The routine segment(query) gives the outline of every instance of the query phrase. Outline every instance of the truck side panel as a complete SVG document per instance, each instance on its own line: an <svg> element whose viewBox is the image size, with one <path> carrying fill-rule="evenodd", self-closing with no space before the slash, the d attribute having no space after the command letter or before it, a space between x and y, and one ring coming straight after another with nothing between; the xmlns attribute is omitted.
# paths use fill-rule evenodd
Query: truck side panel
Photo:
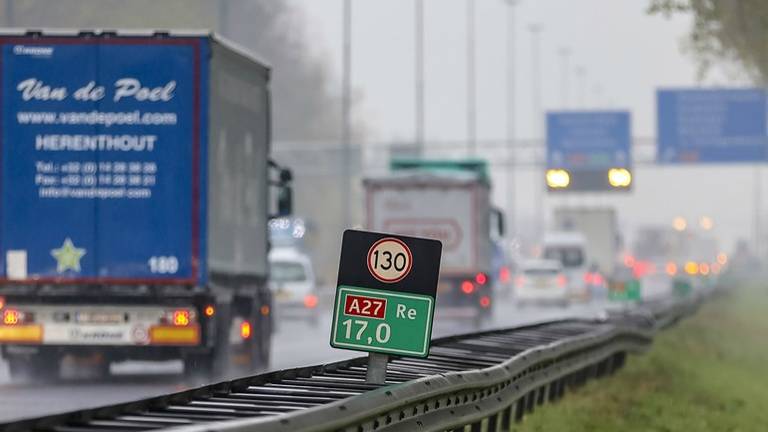
<svg viewBox="0 0 768 432"><path fill-rule="evenodd" d="M2 44L2 151L2 196L0 238L0 274L5 280L74 283L206 283L202 261L206 255L204 215L205 199L200 186L207 183L204 162L205 136L201 134L206 118L206 88L200 84L207 67L207 38L116 38L10 37L0 40Z"/></svg>
<svg viewBox="0 0 768 432"><path fill-rule="evenodd" d="M267 246L268 186L264 180L268 177L268 161L270 137L268 79L268 71L262 67L255 66L253 62L215 42L212 46L213 58L211 68L210 92L211 100L209 140L209 162L210 182L208 191L209 201L209 269L210 273L255 276L265 280L267 273Z"/></svg>

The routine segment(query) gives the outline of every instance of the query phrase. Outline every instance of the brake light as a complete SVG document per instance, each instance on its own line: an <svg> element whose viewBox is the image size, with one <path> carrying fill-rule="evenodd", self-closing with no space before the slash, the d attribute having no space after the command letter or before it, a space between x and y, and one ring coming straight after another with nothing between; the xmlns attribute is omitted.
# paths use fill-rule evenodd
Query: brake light
<svg viewBox="0 0 768 432"><path fill-rule="evenodd" d="M315 308L318 304L318 297L312 294L309 294L304 297L304 304L306 308Z"/></svg>
<svg viewBox="0 0 768 432"><path fill-rule="evenodd" d="M8 325L15 325L21 323L23 316L21 312L17 310L13 309L8 309L3 312L3 324Z"/></svg>
<svg viewBox="0 0 768 432"><path fill-rule="evenodd" d="M475 281L476 281L478 285L485 285L487 281L487 276L483 273L477 273L475 277Z"/></svg>
<svg viewBox="0 0 768 432"><path fill-rule="evenodd" d="M705 276L709 274L710 270L710 268L709 264L705 263L700 263L699 266L699 270L701 274Z"/></svg>
<svg viewBox="0 0 768 432"><path fill-rule="evenodd" d="M508 267L504 266L500 269L499 276L499 280L503 283L505 283L509 282L510 278L510 271Z"/></svg>
<svg viewBox="0 0 768 432"><path fill-rule="evenodd" d="M593 274L588 272L584 274L584 282L587 284L592 284L593 282Z"/></svg>
<svg viewBox="0 0 768 432"><path fill-rule="evenodd" d="M567 280L565 276L565 275L561 275L563 274L557 276L557 281L558 287L560 287L561 288L566 286Z"/></svg>
<svg viewBox="0 0 768 432"><path fill-rule="evenodd" d="M173 325L178 326L186 326L190 324L190 313L187 309L174 310L172 316L172 321Z"/></svg>
<svg viewBox="0 0 768 432"><path fill-rule="evenodd" d="M243 321L240 326L240 335L242 339L246 339L250 338L252 332L251 323L247 321Z"/></svg>
<svg viewBox="0 0 768 432"><path fill-rule="evenodd" d="M482 296L479 302L481 307L486 308L490 307L491 303L490 297L486 296Z"/></svg>
<svg viewBox="0 0 768 432"><path fill-rule="evenodd" d="M270 307L267 305L262 305L260 309L260 313L264 316L268 316L270 313Z"/></svg>
<svg viewBox="0 0 768 432"><path fill-rule="evenodd" d="M471 294L474 290L475 289L474 284L470 281L466 280L461 283L461 291L465 293L466 294Z"/></svg>
<svg viewBox="0 0 768 432"><path fill-rule="evenodd" d="M212 317L215 313L215 309L213 305L209 305L204 308L204 315L207 317Z"/></svg>
<svg viewBox="0 0 768 432"><path fill-rule="evenodd" d="M596 285L602 285L604 282L602 275L598 273L594 273L596 274L593 274L593 284Z"/></svg>
<svg viewBox="0 0 768 432"><path fill-rule="evenodd" d="M671 276L675 276L677 273L677 265L673 262L668 262L666 265L666 273Z"/></svg>

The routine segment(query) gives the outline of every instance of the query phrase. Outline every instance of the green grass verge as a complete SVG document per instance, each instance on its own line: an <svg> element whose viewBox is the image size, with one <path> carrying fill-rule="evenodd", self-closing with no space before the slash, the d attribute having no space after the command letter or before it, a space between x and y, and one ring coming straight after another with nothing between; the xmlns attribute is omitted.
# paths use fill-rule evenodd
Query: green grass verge
<svg viewBox="0 0 768 432"><path fill-rule="evenodd" d="M583 431L587 432L616 431L698 431L768 431L768 287L763 285L746 287L707 304L694 316L658 335L651 351L643 356L631 356L625 368L610 378L594 381L575 391L567 393L565 398L556 404L542 407L526 418L515 431Z"/></svg>

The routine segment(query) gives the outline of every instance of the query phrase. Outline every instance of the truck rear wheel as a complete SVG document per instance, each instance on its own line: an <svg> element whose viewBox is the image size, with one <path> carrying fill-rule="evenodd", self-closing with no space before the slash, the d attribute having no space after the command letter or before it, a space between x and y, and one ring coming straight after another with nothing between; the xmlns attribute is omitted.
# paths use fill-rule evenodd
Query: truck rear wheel
<svg viewBox="0 0 768 432"><path fill-rule="evenodd" d="M60 371L60 356L54 353L43 352L38 354L28 355L15 355L7 357L10 375L14 381L37 382L48 382L58 380Z"/></svg>

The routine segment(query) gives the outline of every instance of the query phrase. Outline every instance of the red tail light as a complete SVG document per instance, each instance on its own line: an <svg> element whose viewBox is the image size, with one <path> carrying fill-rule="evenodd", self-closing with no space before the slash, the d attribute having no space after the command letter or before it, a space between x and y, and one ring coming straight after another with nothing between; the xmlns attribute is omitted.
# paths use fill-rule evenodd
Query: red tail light
<svg viewBox="0 0 768 432"><path fill-rule="evenodd" d="M2 321L4 325L13 325L20 324L23 318L23 314L19 311L14 309L6 309L3 313L3 319Z"/></svg>
<svg viewBox="0 0 768 432"><path fill-rule="evenodd" d="M246 339L250 338L252 332L251 323L247 321L243 321L240 326L240 335L242 339Z"/></svg>
<svg viewBox="0 0 768 432"><path fill-rule="evenodd" d="M3 309L6 303L5 298L6 297L0 296L0 309Z"/></svg>
<svg viewBox="0 0 768 432"><path fill-rule="evenodd" d="M675 276L677 273L677 265L673 262L668 262L666 265L666 273L671 276Z"/></svg>
<svg viewBox="0 0 768 432"><path fill-rule="evenodd" d="M304 297L304 306L311 309L316 307L318 304L318 297L312 294L309 294Z"/></svg>
<svg viewBox="0 0 768 432"><path fill-rule="evenodd" d="M461 290L466 294L471 294L474 290L474 284L470 281L466 280L468 281L463 281L461 285Z"/></svg>
<svg viewBox="0 0 768 432"><path fill-rule="evenodd" d="M565 287L567 282L567 278L563 275L562 274L557 276L557 283L560 288Z"/></svg>
<svg viewBox="0 0 768 432"><path fill-rule="evenodd" d="M596 285L602 285L604 282L604 280L601 274L597 273L594 273L593 276L593 284Z"/></svg>
<svg viewBox="0 0 768 432"><path fill-rule="evenodd" d="M486 275L483 273L477 273L475 277L475 280L478 285L484 285L486 284L488 279Z"/></svg>
<svg viewBox="0 0 768 432"><path fill-rule="evenodd" d="M484 308L486 308L490 307L491 303L490 297L486 296L482 296L480 299L480 306Z"/></svg>
<svg viewBox="0 0 768 432"><path fill-rule="evenodd" d="M506 283L509 282L510 278L510 271L508 267L505 266L500 269L499 275L499 279L502 283Z"/></svg>
<svg viewBox="0 0 768 432"><path fill-rule="evenodd" d="M190 312L185 309L174 310L172 316L172 324L176 326L186 326L190 324Z"/></svg>
<svg viewBox="0 0 768 432"><path fill-rule="evenodd" d="M584 274L584 280L585 284L593 284L593 274L589 272L588 272Z"/></svg>

